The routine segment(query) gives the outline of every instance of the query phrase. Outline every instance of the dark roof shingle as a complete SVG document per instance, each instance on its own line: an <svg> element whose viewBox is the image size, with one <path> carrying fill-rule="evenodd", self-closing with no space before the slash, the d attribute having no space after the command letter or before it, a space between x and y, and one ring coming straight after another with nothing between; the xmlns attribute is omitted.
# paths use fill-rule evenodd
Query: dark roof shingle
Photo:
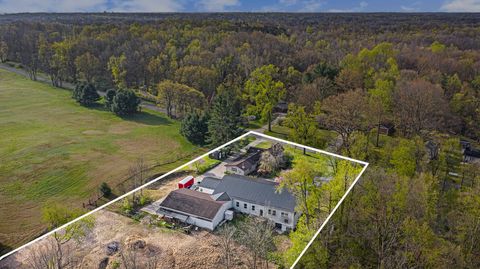
<svg viewBox="0 0 480 269"><path fill-rule="evenodd" d="M167 209L185 213L185 214L192 215L211 220L213 219L221 207L225 202L220 200L215 200L208 194L188 189L178 189L173 191L161 202L160 207Z"/></svg>
<svg viewBox="0 0 480 269"><path fill-rule="evenodd" d="M294 196L284 188L280 193L277 189L278 184L272 181L260 178L254 178L237 175L225 175L215 189L214 194L226 192L230 197L260 205L269 206L294 212L296 201Z"/></svg>
<svg viewBox="0 0 480 269"><path fill-rule="evenodd" d="M228 164L225 165L228 166L234 166L239 168L243 170L249 170L256 166L259 161L261 157L261 155L264 150L259 148L251 147L248 150L247 155L242 157L240 159Z"/></svg>

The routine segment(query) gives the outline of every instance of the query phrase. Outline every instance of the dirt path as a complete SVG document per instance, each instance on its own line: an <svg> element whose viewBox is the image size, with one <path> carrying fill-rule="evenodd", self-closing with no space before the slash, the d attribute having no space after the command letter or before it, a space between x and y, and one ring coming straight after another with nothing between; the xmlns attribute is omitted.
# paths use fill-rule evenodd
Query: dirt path
<svg viewBox="0 0 480 269"><path fill-rule="evenodd" d="M25 70L17 68L12 67L4 63L0 63L0 68L14 73L29 78L28 74ZM163 113L167 113L165 109L157 106L148 102L142 100L140 107L143 108ZM51 81L46 75L42 74L37 74L37 81L49 84L51 84ZM63 82L62 84L62 88L65 89L73 90L76 86L71 83L67 82ZM98 94L103 97L107 94L106 93L101 91L97 91Z"/></svg>

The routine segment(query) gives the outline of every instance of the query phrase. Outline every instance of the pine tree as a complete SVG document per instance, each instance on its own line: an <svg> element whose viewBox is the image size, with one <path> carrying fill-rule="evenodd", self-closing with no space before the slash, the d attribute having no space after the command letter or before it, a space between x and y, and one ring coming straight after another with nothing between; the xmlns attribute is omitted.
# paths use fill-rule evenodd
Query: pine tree
<svg viewBox="0 0 480 269"><path fill-rule="evenodd" d="M239 99L236 97L234 92L230 91L224 90L214 98L210 113L210 119L208 123L208 128L209 142L214 145L218 145L226 142L239 136L244 131L241 127L241 105Z"/></svg>
<svg viewBox="0 0 480 269"><path fill-rule="evenodd" d="M88 83L78 83L72 93L72 98L76 100L77 102L83 106L90 106L100 99L100 97L97 92L95 88L92 84Z"/></svg>
<svg viewBox="0 0 480 269"><path fill-rule="evenodd" d="M206 144L206 138L208 130L208 114L201 114L195 111L186 115L182 122L180 133L185 137L191 142L195 144L202 145Z"/></svg>

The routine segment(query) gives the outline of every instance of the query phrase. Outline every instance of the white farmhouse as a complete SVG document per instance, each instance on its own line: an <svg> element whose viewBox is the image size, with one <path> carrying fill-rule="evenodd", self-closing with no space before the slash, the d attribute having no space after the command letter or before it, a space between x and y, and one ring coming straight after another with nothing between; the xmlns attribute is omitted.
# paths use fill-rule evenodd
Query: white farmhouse
<svg viewBox="0 0 480 269"><path fill-rule="evenodd" d="M283 231L294 229L300 215L297 211L295 213L296 199L288 190L277 191L278 183L266 179L249 177L237 175L225 175L217 185L214 190L213 194L227 193L232 201L233 209L238 212L266 218L274 223L275 227Z"/></svg>
<svg viewBox="0 0 480 269"><path fill-rule="evenodd" d="M246 214L265 218L274 223L276 228L282 231L294 229L300 216L299 212L295 212L296 201L294 196L286 190L278 190L278 183L267 179L250 177L238 175L226 175L221 179L210 177L205 177L199 184L197 190L185 189L178 189L170 193L161 203L157 212L167 217L174 218L186 223L210 230L214 230L224 219L232 220L232 210Z"/></svg>

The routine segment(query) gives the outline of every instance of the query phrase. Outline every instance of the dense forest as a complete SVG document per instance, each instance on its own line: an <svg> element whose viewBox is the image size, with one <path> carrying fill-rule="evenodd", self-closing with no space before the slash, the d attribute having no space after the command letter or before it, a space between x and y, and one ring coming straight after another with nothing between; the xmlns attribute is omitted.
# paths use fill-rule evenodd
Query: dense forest
<svg viewBox="0 0 480 269"><path fill-rule="evenodd" d="M167 116L183 120L182 133L193 143L218 145L240 134L248 119L271 124L279 103L289 104L285 119L277 123L290 129L289 138L297 142L324 148L371 163L364 177L298 264L302 268L332 267L425 268L480 268L480 168L476 148L480 139L480 14L208 14L25 14L0 16L0 61L25 69L34 81L40 72L47 74L55 87L67 83L89 83L100 91L131 91L165 109ZM306 244L309 238L291 234L293 244ZM336 138L325 138L323 130L335 131ZM289 253L285 260L292 261L297 253Z"/></svg>

